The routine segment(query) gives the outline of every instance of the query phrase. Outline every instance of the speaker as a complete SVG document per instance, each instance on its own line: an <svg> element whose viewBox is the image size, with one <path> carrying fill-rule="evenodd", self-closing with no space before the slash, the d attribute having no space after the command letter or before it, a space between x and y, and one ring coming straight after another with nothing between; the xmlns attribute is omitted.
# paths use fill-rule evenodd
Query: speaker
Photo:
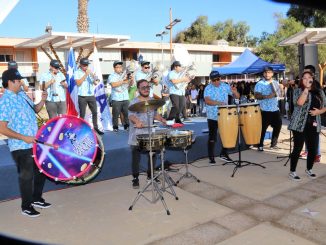
<svg viewBox="0 0 326 245"><path fill-rule="evenodd" d="M299 44L298 48L299 58L299 70L301 75L303 71L305 66L308 65L313 65L316 69L315 77L318 81L319 79L318 59L318 49L316 44Z"/></svg>

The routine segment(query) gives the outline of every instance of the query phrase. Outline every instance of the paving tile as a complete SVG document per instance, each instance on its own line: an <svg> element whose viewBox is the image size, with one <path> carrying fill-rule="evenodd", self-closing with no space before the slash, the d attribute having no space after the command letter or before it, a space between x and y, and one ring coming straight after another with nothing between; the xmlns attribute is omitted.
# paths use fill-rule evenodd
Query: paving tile
<svg viewBox="0 0 326 245"><path fill-rule="evenodd" d="M217 223L228 229L236 234L237 234L254 226L258 224L258 221L251 217L239 212L235 212L230 214L220 217L214 219L213 222Z"/></svg>
<svg viewBox="0 0 326 245"><path fill-rule="evenodd" d="M211 188L201 191L200 191L196 193L195 194L203 198L216 202L220 199L224 198L225 196L230 195L230 193L220 188L216 187L212 189Z"/></svg>
<svg viewBox="0 0 326 245"><path fill-rule="evenodd" d="M322 196L322 195L312 191L304 189L298 188L299 189L295 189L288 192L283 193L283 196L286 196L294 199L299 201L303 203L306 203L318 198Z"/></svg>
<svg viewBox="0 0 326 245"><path fill-rule="evenodd" d="M244 208L257 202L253 200L244 196L236 194L231 194L231 195L226 197L223 199L218 201L219 204L223 205L235 210L243 209Z"/></svg>
<svg viewBox="0 0 326 245"><path fill-rule="evenodd" d="M195 194L211 189L217 188L217 187L211 184L204 182L196 182L192 180L190 183L183 184L185 183L183 183L177 186L184 190L192 193Z"/></svg>
<svg viewBox="0 0 326 245"><path fill-rule="evenodd" d="M264 203L274 207L282 209L286 209L293 208L299 205L300 205L300 203L299 201L287 196L277 195L277 196L270 198L264 201Z"/></svg>
<svg viewBox="0 0 326 245"><path fill-rule="evenodd" d="M301 186L301 188L315 192L319 194L321 194L326 195L326 182L320 182L312 181L308 183Z"/></svg>
<svg viewBox="0 0 326 245"><path fill-rule="evenodd" d="M233 235L233 233L225 228L217 224L212 222L207 222L209 223L202 224L185 231L161 240L150 243L150 245L170 245L174 244L181 245L206 245L215 244L226 239L227 238Z"/></svg>
<svg viewBox="0 0 326 245"><path fill-rule="evenodd" d="M278 219L282 216L283 212L282 210L276 208L260 203L256 204L255 204L243 210L243 212L247 214L248 215L252 216L258 220L261 221L270 221Z"/></svg>
<svg viewBox="0 0 326 245"><path fill-rule="evenodd" d="M313 219L304 217L300 215L292 214L288 214L283 217L279 220L276 222L286 228L295 234L301 235L302 236L309 240L315 241L316 242L320 244L326 244L326 225L316 222Z"/></svg>

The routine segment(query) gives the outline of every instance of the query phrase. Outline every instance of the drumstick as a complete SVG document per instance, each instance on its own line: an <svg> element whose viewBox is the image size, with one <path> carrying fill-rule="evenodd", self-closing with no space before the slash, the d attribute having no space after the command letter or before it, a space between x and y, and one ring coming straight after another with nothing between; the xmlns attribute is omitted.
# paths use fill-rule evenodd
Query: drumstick
<svg viewBox="0 0 326 245"><path fill-rule="evenodd" d="M36 139L35 141L40 144L46 145L55 149L56 150L58 150L59 146L57 145L52 144L42 141Z"/></svg>

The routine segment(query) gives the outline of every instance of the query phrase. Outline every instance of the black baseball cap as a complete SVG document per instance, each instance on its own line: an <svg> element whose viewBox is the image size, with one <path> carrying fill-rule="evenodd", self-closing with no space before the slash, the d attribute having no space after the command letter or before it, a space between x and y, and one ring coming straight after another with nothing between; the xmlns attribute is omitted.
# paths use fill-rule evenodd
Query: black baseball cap
<svg viewBox="0 0 326 245"><path fill-rule="evenodd" d="M121 61L114 61L113 65L114 69L117 65L123 65L123 62Z"/></svg>
<svg viewBox="0 0 326 245"><path fill-rule="evenodd" d="M148 65L151 63L148 61L142 61L141 64L141 66Z"/></svg>
<svg viewBox="0 0 326 245"><path fill-rule="evenodd" d="M58 69L59 67L60 69L60 64L58 60L51 60L50 65L51 66Z"/></svg>
<svg viewBox="0 0 326 245"><path fill-rule="evenodd" d="M173 67L180 66L181 66L181 65L180 61L174 61L172 65Z"/></svg>
<svg viewBox="0 0 326 245"><path fill-rule="evenodd" d="M211 80L214 79L216 79L221 77L220 73L217 71L211 71L210 75L209 76Z"/></svg>
<svg viewBox="0 0 326 245"><path fill-rule="evenodd" d="M273 68L270 66L265 66L263 70L263 72L269 71L273 71Z"/></svg>
<svg viewBox="0 0 326 245"><path fill-rule="evenodd" d="M3 72L2 74L2 78L3 82L8 82L10 80L12 81L17 80L21 80L23 78L19 72L18 70L13 68L14 69L9 69Z"/></svg>
<svg viewBox="0 0 326 245"><path fill-rule="evenodd" d="M82 65L89 65L90 63L88 59L86 58L81 58L79 63Z"/></svg>
<svg viewBox="0 0 326 245"><path fill-rule="evenodd" d="M8 69L17 69L18 65L16 61L9 61L8 64Z"/></svg>

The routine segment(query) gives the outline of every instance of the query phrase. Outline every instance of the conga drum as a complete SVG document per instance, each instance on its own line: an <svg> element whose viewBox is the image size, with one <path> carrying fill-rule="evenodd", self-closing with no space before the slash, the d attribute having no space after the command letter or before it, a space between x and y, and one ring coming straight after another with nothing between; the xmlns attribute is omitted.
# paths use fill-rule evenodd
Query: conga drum
<svg viewBox="0 0 326 245"><path fill-rule="evenodd" d="M102 143L100 147L98 143L98 138L95 132L85 120L71 115L61 115L51 119L38 130L36 137L38 143L35 143L33 147L33 152L35 163L42 173L56 181L72 181L75 183L79 183L77 180L79 179L81 183L85 183L84 178L90 175L94 176L94 173L97 173L103 162L104 154L104 148Z"/></svg>
<svg viewBox="0 0 326 245"><path fill-rule="evenodd" d="M239 115L240 113L240 118L241 130L245 141L247 145L251 145L258 144L260 141L262 126L262 121L260 108L258 103L248 103L244 104L240 104L240 110Z"/></svg>
<svg viewBox="0 0 326 245"><path fill-rule="evenodd" d="M218 126L219 132L223 147L226 148L234 148L236 145L238 133L238 116L237 109L235 105L225 105L223 106L219 106L218 109Z"/></svg>

